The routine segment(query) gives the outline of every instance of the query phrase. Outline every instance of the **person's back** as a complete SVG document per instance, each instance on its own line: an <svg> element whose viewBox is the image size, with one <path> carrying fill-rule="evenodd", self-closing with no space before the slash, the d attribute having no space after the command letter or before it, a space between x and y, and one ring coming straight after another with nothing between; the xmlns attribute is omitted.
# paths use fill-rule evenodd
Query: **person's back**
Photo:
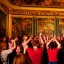
<svg viewBox="0 0 64 64"><path fill-rule="evenodd" d="M57 64L58 60L58 52L61 47L60 43L54 38L52 38L46 45L48 56L48 61L49 59L48 64Z"/></svg>
<svg viewBox="0 0 64 64"><path fill-rule="evenodd" d="M37 48L36 52L34 49L30 48L28 48L27 51L29 56L32 61L32 64L41 64L42 57L43 49L44 48Z"/></svg>
<svg viewBox="0 0 64 64"><path fill-rule="evenodd" d="M8 49L7 51L6 46L7 48L6 42L1 42L0 46L1 44L1 53L0 54L2 63L5 64L7 64L7 58L8 54L12 52L12 50Z"/></svg>
<svg viewBox="0 0 64 64"><path fill-rule="evenodd" d="M16 47L15 41L13 41L13 46L9 49L7 49L7 45L6 42L1 42L0 47L1 45L1 53L0 54L2 63L5 64L9 63L8 62L8 59L7 58L10 53L12 53L12 52Z"/></svg>

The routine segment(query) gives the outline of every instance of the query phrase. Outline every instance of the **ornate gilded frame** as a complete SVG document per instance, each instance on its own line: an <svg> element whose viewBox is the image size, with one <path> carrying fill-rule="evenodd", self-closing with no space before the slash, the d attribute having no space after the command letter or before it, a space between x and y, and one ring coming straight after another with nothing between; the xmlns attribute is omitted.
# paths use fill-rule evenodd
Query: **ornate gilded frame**
<svg viewBox="0 0 64 64"><path fill-rule="evenodd" d="M13 16L15 18L33 18L33 16L29 16L23 15L13 15L9 14L9 37L13 36L12 35L12 20ZM33 22L32 24L32 35L33 33Z"/></svg>

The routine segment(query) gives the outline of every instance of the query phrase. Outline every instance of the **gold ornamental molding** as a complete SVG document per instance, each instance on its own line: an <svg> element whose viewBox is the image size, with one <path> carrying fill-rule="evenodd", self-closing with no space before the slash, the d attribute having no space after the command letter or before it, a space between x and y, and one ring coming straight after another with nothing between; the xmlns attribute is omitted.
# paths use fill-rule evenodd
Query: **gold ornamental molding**
<svg viewBox="0 0 64 64"><path fill-rule="evenodd" d="M64 16L64 11L49 11L43 10L45 11L41 10L22 10L12 9L8 11L10 12L8 13L15 15L25 15L38 16Z"/></svg>
<svg viewBox="0 0 64 64"><path fill-rule="evenodd" d="M1 6L3 10L7 13L13 15L22 15L35 16L64 16L64 9L62 8L41 8L35 7L37 8L33 7L22 7L19 9L15 9L9 8L3 4L1 2L0 4L0 8Z"/></svg>

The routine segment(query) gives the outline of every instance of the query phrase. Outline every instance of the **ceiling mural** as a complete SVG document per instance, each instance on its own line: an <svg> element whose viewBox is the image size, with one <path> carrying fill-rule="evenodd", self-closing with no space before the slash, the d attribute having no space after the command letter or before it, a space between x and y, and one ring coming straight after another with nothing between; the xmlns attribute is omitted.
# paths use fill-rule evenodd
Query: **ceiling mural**
<svg viewBox="0 0 64 64"><path fill-rule="evenodd" d="M12 3L13 7L14 5L18 5L21 6L21 7L18 7L18 9L14 9L14 8L10 7L7 6L6 4L3 3L4 0L2 2L0 2L0 5L1 7L7 13L13 14L16 15L17 14L17 15L31 15L31 16L34 16L35 15L35 16L64 16L64 10L63 8L64 6L63 3L64 3L64 0L6 0L6 2L8 2L9 3L10 2L10 3ZM22 6L37 6L37 7L32 7L33 9L31 9L29 10L29 9L24 9L24 8L26 8L26 7L23 7L23 9L21 8ZM51 5L52 7L60 7L60 8L55 8L51 10ZM48 8L50 8L50 9L48 9L46 10L46 9L44 9L44 7L46 8L45 6L47 6ZM44 4L40 4L40 2L44 3ZM38 1L39 4L37 4L37 1ZM38 6L42 6L42 7L38 7ZM34 10L36 8L37 10ZM30 3L29 1L31 1ZM28 1L29 3L27 3ZM48 3L50 4L48 5ZM30 7L27 7L30 8ZM39 8L39 11L38 8ZM48 1L48 3L47 2ZM13 5L13 4L15 4ZM9 1L9 2L8 1ZM41 8L41 9L40 9ZM42 8L43 8L43 9ZM56 10L55 10L56 9Z"/></svg>
<svg viewBox="0 0 64 64"><path fill-rule="evenodd" d="M60 7L58 6L63 7L64 7L64 0L9 0L9 2L15 5L22 6L37 6L50 7Z"/></svg>

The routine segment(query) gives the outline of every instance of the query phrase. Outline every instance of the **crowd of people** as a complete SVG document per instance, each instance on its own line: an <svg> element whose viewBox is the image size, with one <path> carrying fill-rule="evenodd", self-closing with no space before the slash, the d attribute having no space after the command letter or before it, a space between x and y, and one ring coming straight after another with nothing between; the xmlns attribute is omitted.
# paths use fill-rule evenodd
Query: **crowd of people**
<svg viewBox="0 0 64 64"><path fill-rule="evenodd" d="M64 64L64 35L60 36L58 36L51 34L53 35L50 35L46 34L48 35L43 35L41 31L39 34L39 36L30 35L29 37L25 35L21 38L20 36L20 38L16 36L17 37L12 38L14 37L10 38L9 36L9 38L3 37L0 41L0 64Z"/></svg>

